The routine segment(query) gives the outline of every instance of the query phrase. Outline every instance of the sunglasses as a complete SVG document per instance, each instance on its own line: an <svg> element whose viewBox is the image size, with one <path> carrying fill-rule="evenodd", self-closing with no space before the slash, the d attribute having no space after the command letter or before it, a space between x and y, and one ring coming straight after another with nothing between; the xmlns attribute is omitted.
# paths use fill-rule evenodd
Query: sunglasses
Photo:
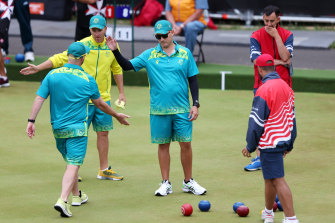
<svg viewBox="0 0 335 223"><path fill-rule="evenodd" d="M165 34L156 34L155 37L157 40L160 40L161 38L166 39L168 36L169 32Z"/></svg>

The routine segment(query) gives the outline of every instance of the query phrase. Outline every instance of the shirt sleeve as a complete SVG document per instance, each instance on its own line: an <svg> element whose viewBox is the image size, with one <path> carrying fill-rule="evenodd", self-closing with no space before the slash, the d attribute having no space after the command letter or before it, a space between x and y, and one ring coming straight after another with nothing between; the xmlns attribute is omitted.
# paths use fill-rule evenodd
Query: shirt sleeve
<svg viewBox="0 0 335 223"><path fill-rule="evenodd" d="M257 97L257 92L255 99L254 97L251 113L250 112L248 127L246 140L247 142L247 146L246 146L249 152L251 152L255 151L259 143L259 141L263 133L264 129L264 125L270 113L269 107L268 106L266 102L262 97L258 96Z"/></svg>
<svg viewBox="0 0 335 223"><path fill-rule="evenodd" d="M49 58L49 59L52 63L53 64L53 68L61 67L66 63L68 62L67 50L61 53L57 54L56 54Z"/></svg>
<svg viewBox="0 0 335 223"><path fill-rule="evenodd" d="M188 67L187 77L191 77L195 75L199 74L199 71L197 67L196 63L192 54L188 49L187 51L188 56L189 60L189 64Z"/></svg>
<svg viewBox="0 0 335 223"><path fill-rule="evenodd" d="M257 59L261 54L261 47L258 41L254 38L250 38L250 58L252 63L255 59Z"/></svg>
<svg viewBox="0 0 335 223"><path fill-rule="evenodd" d="M166 0L165 7L165 11L171 11L172 10L169 0Z"/></svg>
<svg viewBox="0 0 335 223"><path fill-rule="evenodd" d="M195 8L198 9L207 9L209 8L208 3L208 1L206 0L195 0Z"/></svg>
<svg viewBox="0 0 335 223"><path fill-rule="evenodd" d="M45 99L47 99L50 93L49 85L50 75L51 74L47 74L47 75L43 80L36 94L41 97Z"/></svg>
<svg viewBox="0 0 335 223"><path fill-rule="evenodd" d="M297 136L297 129L296 124L295 113L295 109L293 106L293 115L294 113L293 120L293 128L291 134L291 144L289 146L288 151L291 151L293 149L293 145L295 140Z"/></svg>
<svg viewBox="0 0 335 223"><path fill-rule="evenodd" d="M293 46L293 42L294 38L293 39L293 34L291 34L286 40L284 44L288 51L290 52L291 56L292 58L293 56L293 50L294 50Z"/></svg>
<svg viewBox="0 0 335 223"><path fill-rule="evenodd" d="M130 61L134 68L134 69L136 72L145 67L146 67L146 65L148 58L148 54L149 56L152 50L150 49L143 52L143 53L131 60Z"/></svg>
<svg viewBox="0 0 335 223"><path fill-rule="evenodd" d="M111 70L114 76L115 75L119 75L123 74L122 68L121 67L115 58L114 59L111 65ZM121 52L120 47L119 49L119 45L117 45L119 52Z"/></svg>
<svg viewBox="0 0 335 223"><path fill-rule="evenodd" d="M91 96L90 98L94 100L100 98L101 95L100 95L98 87L96 82L94 78L89 75L87 76L89 76L91 91Z"/></svg>

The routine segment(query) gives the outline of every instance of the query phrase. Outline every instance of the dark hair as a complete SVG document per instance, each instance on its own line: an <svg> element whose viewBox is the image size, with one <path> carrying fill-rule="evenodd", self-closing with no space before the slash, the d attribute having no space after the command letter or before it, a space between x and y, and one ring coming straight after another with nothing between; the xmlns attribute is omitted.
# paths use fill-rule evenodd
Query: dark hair
<svg viewBox="0 0 335 223"><path fill-rule="evenodd" d="M264 8L264 13L266 16L270 16L274 11L277 17L280 15L280 10L277 6L271 5L268 6Z"/></svg>
<svg viewBox="0 0 335 223"><path fill-rule="evenodd" d="M274 66L260 66L260 70L261 69L267 72L273 72L275 70Z"/></svg>

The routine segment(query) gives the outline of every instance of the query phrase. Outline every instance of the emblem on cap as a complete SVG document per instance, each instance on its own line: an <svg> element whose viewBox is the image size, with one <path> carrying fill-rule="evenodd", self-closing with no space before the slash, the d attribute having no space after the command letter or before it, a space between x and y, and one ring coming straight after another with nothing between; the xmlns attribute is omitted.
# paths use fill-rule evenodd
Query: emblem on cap
<svg viewBox="0 0 335 223"><path fill-rule="evenodd" d="M158 24L156 28L159 29L161 29L162 25L160 24Z"/></svg>
<svg viewBox="0 0 335 223"><path fill-rule="evenodd" d="M97 19L96 17L93 22L96 23L100 22L99 21L98 17Z"/></svg>

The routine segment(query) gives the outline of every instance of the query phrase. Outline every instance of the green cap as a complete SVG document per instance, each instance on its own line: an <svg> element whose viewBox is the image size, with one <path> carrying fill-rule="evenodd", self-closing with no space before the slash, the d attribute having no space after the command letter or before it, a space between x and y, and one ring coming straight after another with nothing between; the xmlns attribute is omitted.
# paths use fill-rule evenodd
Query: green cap
<svg viewBox="0 0 335 223"><path fill-rule="evenodd" d="M91 16L89 29L93 28L104 29L105 26L106 28L106 20L103 16L99 15L96 15L92 17Z"/></svg>
<svg viewBox="0 0 335 223"><path fill-rule="evenodd" d="M71 54L75 57L75 59L81 58L82 57L90 52L90 48L84 45L83 43L79 42L75 42L71 44L68 48L68 55Z"/></svg>
<svg viewBox="0 0 335 223"><path fill-rule="evenodd" d="M170 22L166 20L160 20L158 21L157 21L154 27L155 33L155 34L159 33L157 34L166 34L170 31L172 30L172 26Z"/></svg>

